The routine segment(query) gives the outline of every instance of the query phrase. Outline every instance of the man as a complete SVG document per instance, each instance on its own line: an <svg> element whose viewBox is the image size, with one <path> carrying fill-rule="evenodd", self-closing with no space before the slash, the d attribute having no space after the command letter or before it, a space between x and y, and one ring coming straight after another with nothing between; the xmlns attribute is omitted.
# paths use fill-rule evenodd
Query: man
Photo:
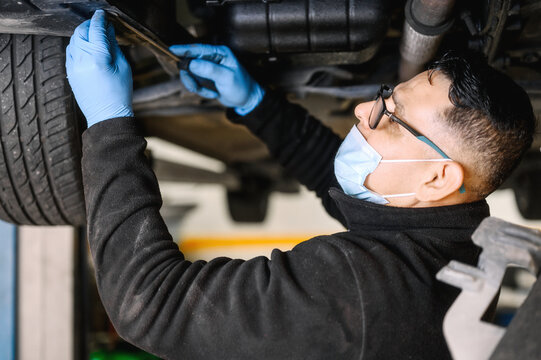
<svg viewBox="0 0 541 360"><path fill-rule="evenodd" d="M260 87L238 63L228 48L201 45L175 46L170 49L180 55L192 57L188 72L180 72L186 87L206 97L216 98L228 108L229 119L246 125L267 144L272 154L305 185L317 193L329 213L346 225L348 232L313 238L286 252L274 251L270 259L259 257L246 261L218 258L208 262L187 262L174 244L159 214L161 200L158 184L144 154L146 144L136 125L131 108L131 76L129 67L115 40L113 28L105 22L104 12L98 11L93 18L77 28L67 49L67 76L90 128L83 134L83 172L88 222L88 236L102 302L119 334L130 342L165 359L441 359L450 357L442 333L442 318L459 291L436 280L435 273L452 259L474 265L479 252L469 237L489 211L484 197L499 186L531 144L535 120L527 95L509 79L479 62L470 64L459 58L445 58L433 71L423 73L393 89L382 87L377 100L358 105L355 111L359 123L343 141L299 107ZM193 74L214 80L217 91L200 87Z"/></svg>

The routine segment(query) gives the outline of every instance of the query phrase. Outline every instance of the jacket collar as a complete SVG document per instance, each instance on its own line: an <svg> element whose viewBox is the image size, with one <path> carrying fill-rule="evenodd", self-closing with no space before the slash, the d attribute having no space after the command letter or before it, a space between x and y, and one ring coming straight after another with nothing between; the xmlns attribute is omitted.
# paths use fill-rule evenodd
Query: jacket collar
<svg viewBox="0 0 541 360"><path fill-rule="evenodd" d="M371 229L392 230L420 229L425 228L444 228L455 229L468 228L475 229L484 218L489 216L489 207L485 200L462 204L447 206L419 208L411 208L395 207L376 204L348 196L341 190L337 188L331 188L328 193L334 199L345 219L349 230Z"/></svg>

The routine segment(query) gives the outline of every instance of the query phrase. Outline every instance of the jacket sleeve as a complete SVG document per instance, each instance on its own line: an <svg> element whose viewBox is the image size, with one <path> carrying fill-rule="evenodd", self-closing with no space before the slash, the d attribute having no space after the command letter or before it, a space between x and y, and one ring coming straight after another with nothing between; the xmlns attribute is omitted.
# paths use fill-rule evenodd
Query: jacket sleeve
<svg viewBox="0 0 541 360"><path fill-rule="evenodd" d="M354 273L347 259L348 254L335 244L336 239L316 238L303 243L288 252L274 251L271 258L259 257L247 261L218 258L208 262L186 260L172 239L159 213L162 202L156 178L144 154L146 142L137 129L135 119L117 117L94 125L83 133L83 151L82 166L87 215L88 240L95 267L98 290L104 306L113 324L121 336L138 347L165 359L300 359L359 358L362 340L361 307Z"/></svg>
<svg viewBox="0 0 541 360"><path fill-rule="evenodd" d="M267 91L261 103L251 112L244 116L240 116L232 109L228 109L227 116L232 121L246 126L267 145L270 152L290 174L295 177L310 190L314 191L321 200L328 213L346 226L344 218L329 194L329 188L334 187L339 187L334 172L334 158L342 140L327 127L313 117L303 108L295 104L290 103L283 97L272 91Z"/></svg>

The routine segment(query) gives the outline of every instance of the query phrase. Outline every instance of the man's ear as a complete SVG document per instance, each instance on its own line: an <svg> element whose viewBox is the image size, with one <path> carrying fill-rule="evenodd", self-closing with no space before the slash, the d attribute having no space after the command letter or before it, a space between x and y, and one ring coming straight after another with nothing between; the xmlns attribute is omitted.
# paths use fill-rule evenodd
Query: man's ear
<svg viewBox="0 0 541 360"><path fill-rule="evenodd" d="M430 202L439 201L456 192L462 186L464 179L464 169L459 163L452 161L435 164L430 168L425 179L419 186L416 192L416 197L421 201Z"/></svg>

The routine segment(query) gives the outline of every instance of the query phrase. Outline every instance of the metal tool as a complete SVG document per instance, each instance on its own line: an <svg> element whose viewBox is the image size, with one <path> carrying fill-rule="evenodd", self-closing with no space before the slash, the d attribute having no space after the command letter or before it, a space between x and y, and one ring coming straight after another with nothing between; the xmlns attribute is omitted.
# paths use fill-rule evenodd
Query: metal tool
<svg viewBox="0 0 541 360"><path fill-rule="evenodd" d="M509 265L518 266L526 269L537 277L541 268L541 231L512 224L493 217L489 217L483 220L472 236L473 242L483 248L476 267L453 261L439 271L436 276L439 280L463 289L448 311L444 319L443 326L444 334L451 353L455 360L471 360L488 359L506 332L505 328L480 320L499 292L501 282L506 270Z"/></svg>
<svg viewBox="0 0 541 360"><path fill-rule="evenodd" d="M129 31L143 42L149 45L160 54L168 59L175 64L178 70L184 70L190 73L190 74L195 80L199 86L218 92L214 83L212 80L200 77L194 74L189 71L189 64L193 58L185 57L178 57L170 51L167 45L162 42L159 38L152 36L137 28L137 26L131 24L114 11L107 10L108 18L113 24L118 25Z"/></svg>

